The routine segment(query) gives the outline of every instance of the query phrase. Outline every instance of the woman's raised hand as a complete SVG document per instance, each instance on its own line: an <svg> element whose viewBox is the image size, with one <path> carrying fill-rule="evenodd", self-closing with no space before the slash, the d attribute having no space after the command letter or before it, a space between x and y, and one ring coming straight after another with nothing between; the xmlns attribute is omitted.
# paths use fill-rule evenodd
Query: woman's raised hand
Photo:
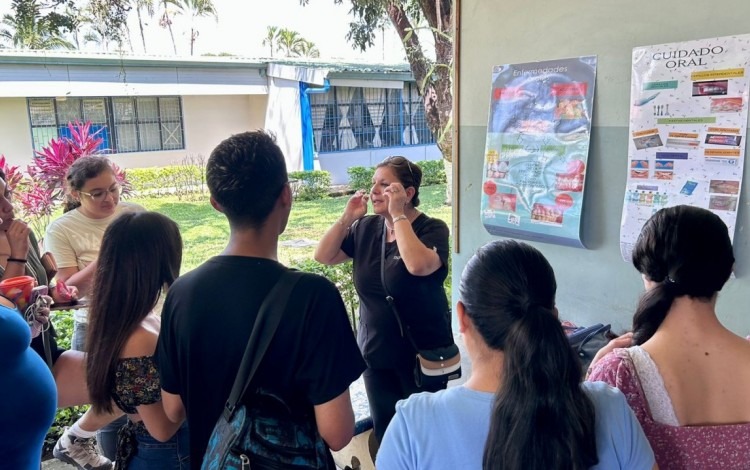
<svg viewBox="0 0 750 470"><path fill-rule="evenodd" d="M361 190L359 190L348 200L344 213L344 218L346 218L349 224L362 217L367 213L367 208L368 194Z"/></svg>
<svg viewBox="0 0 750 470"><path fill-rule="evenodd" d="M30 229L25 222L16 219L12 221L6 232L7 239L10 247L10 257L13 258L26 259L29 251L29 241Z"/></svg>
<svg viewBox="0 0 750 470"><path fill-rule="evenodd" d="M405 189L401 183L392 183L385 189L384 194L388 201L388 208L389 214L393 217L403 215L405 210L405 206L407 202L408 197Z"/></svg>

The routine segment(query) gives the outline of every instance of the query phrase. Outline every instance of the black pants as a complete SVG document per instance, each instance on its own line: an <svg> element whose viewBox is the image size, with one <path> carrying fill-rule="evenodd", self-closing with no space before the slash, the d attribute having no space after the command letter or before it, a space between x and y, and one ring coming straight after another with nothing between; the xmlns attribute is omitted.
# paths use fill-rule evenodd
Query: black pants
<svg viewBox="0 0 750 470"><path fill-rule="evenodd" d="M368 368L363 375L371 416L373 421L374 431L378 444L381 442L388 425L395 414L395 406L398 401L406 398L414 393L425 392L435 392L446 388L447 384L428 387L418 387L415 382L413 369L378 369Z"/></svg>

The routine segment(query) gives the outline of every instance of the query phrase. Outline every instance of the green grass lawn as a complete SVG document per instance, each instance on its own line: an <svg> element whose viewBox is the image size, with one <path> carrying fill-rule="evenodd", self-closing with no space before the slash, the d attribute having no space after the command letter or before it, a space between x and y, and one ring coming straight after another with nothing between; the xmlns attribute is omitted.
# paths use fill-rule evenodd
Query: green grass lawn
<svg viewBox="0 0 750 470"><path fill-rule="evenodd" d="M182 234L184 246L182 273L189 271L223 250L229 237L229 226L224 216L212 208L206 195L203 200L195 201L180 200L175 196L143 197L127 199L143 206L147 209L165 214L177 222ZM281 242L304 239L317 241L342 213L349 196L308 201L295 201L286 231L281 237ZM358 303L354 289L350 282L351 266L341 265L330 269L311 261L304 269L325 275L338 285L353 321ZM445 197L445 184L422 188L420 196L421 202L419 209L431 216L444 220L451 227L451 208L442 204ZM51 450L63 430L63 426L69 426L79 418L87 407L83 406L58 410L56 420L46 438L44 455L46 459L51 457ZM73 326L72 311L62 311L54 314L52 319L58 334L58 343L63 347L69 347ZM312 259L314 246L299 248L279 246L279 257L281 262L288 265ZM445 284L449 299L451 278L450 272ZM59 210L53 217L61 215Z"/></svg>
<svg viewBox="0 0 750 470"><path fill-rule="evenodd" d="M152 210L165 214L177 222L180 227L184 242L183 273L193 269L209 258L221 252L225 246L229 235L229 228L225 217L213 209L207 200L192 202L178 199L172 196L161 198L144 197L128 199ZM318 241L326 231L342 213L349 196L308 201L295 201L288 226L281 238L281 242L304 239ZM451 208L444 205L445 185L436 185L422 188L420 192L421 203L419 209L431 216L443 219L450 227L451 221ZM279 246L279 260L285 264L312 257L315 247L300 248Z"/></svg>

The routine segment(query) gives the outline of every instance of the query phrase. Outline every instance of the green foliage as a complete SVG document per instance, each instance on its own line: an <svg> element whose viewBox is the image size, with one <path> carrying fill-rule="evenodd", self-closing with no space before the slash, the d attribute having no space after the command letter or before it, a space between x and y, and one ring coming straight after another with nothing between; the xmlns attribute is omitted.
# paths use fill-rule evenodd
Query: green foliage
<svg viewBox="0 0 750 470"><path fill-rule="evenodd" d="M446 183L446 176L442 160L432 160L430 161L421 161L417 163L423 174L421 187ZM372 184L372 180L375 171L375 167L369 167L356 166L349 167L347 171L349 176L349 187L355 190L363 189L368 191Z"/></svg>
<svg viewBox="0 0 750 470"><path fill-rule="evenodd" d="M45 438L43 449L43 454L46 455L50 454L56 442L64 432L64 428L72 425L88 410L89 406L75 406L71 407L58 409L54 420Z"/></svg>
<svg viewBox="0 0 750 470"><path fill-rule="evenodd" d="M205 163L203 156L186 156L177 164L165 167L159 167L128 169L126 173L133 189L140 194L144 194L162 196L170 194L176 195L179 200L200 200L205 198Z"/></svg>
<svg viewBox="0 0 750 470"><path fill-rule="evenodd" d="M353 266L351 262L347 262L331 266L321 264L310 258L297 259L292 262L290 267L303 271L317 274L327 278L337 287L346 307L353 330L356 332L359 316L359 299L353 281Z"/></svg>
<svg viewBox="0 0 750 470"><path fill-rule="evenodd" d="M446 183L446 177L444 165L442 159L438 160L422 161L418 163L423 174L421 186L427 186Z"/></svg>
<svg viewBox="0 0 750 470"><path fill-rule="evenodd" d="M50 316L52 323L57 334L57 344L62 348L67 349L71 349L71 342L74 326L74 318L71 310L64 310L62 311L51 312Z"/></svg>
<svg viewBox="0 0 750 470"><path fill-rule="evenodd" d="M302 171L290 172L288 175L291 183L295 198L303 201L307 201L319 199L327 197L331 184L330 172L319 170L313 171Z"/></svg>
<svg viewBox="0 0 750 470"><path fill-rule="evenodd" d="M374 167L353 166L348 168L347 172L349 176L349 187L355 190L368 190L372 185L372 179L374 175L375 169Z"/></svg>
<svg viewBox="0 0 750 470"><path fill-rule="evenodd" d="M75 406L77 407L62 408L57 410L55 419L46 436L44 446L44 454L50 453L56 442L62 434L65 427L70 426L82 416L88 408L88 406ZM57 334L57 343L61 348L70 349L71 342L74 325L73 312L69 310L64 311L52 312L50 318Z"/></svg>
<svg viewBox="0 0 750 470"><path fill-rule="evenodd" d="M2 20L3 27L0 31L0 39L12 47L22 49L73 49L73 45L62 36L65 31L72 31L72 18L54 11L56 1L49 3L38 0L13 0L11 4L12 14L5 14Z"/></svg>

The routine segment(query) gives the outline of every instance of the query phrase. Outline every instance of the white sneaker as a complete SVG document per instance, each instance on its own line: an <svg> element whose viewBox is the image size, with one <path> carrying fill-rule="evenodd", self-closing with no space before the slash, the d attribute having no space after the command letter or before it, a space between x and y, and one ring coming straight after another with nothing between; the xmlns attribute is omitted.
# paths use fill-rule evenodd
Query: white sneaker
<svg viewBox="0 0 750 470"><path fill-rule="evenodd" d="M54 457L81 470L111 470L113 466L112 462L104 456L100 455L96 449L96 442L94 437L88 438L82 438L72 435L67 427L62 435L57 442L53 450Z"/></svg>

